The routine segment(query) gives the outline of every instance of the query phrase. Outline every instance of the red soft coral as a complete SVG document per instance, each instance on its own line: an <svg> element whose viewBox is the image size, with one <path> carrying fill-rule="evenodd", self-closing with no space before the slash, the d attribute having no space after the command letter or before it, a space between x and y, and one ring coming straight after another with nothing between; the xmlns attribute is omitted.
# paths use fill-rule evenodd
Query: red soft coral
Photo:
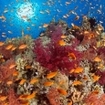
<svg viewBox="0 0 105 105"><path fill-rule="evenodd" d="M41 40L37 39L35 42L35 46L36 45L34 49L34 51L36 55L36 59L41 65L45 67L49 70L58 70L58 69L64 73L68 73L71 69L75 68L75 66L79 64L80 61L82 56L80 55L82 55L79 51L75 50L72 46L65 45L67 46L61 46L55 43L54 43L51 41L48 45L44 46L42 44ZM73 53L75 55L76 59L69 59L71 58L67 55L70 53Z"/></svg>
<svg viewBox="0 0 105 105"><path fill-rule="evenodd" d="M98 81L100 85L105 85L105 71L103 71L103 72L98 70L96 73L96 75L99 75L100 77Z"/></svg>
<svg viewBox="0 0 105 105"><path fill-rule="evenodd" d="M56 88L52 88L50 89L49 90L49 91L46 95L51 105L61 105L60 98L60 96Z"/></svg>
<svg viewBox="0 0 105 105"><path fill-rule="evenodd" d="M12 56L12 51L10 50L6 50L6 45L4 45L0 47L0 54L2 54L5 59L10 59L13 55Z"/></svg>
<svg viewBox="0 0 105 105"><path fill-rule="evenodd" d="M10 89L9 92L9 105L21 105L19 101L18 102L18 98L17 98L15 93L13 89Z"/></svg>
<svg viewBox="0 0 105 105"><path fill-rule="evenodd" d="M15 65L15 63L14 59L11 59L5 62L5 63L0 66L0 81L4 81L8 79L9 79L9 76L10 78L15 70L14 68L10 68L11 65Z"/></svg>
<svg viewBox="0 0 105 105"><path fill-rule="evenodd" d="M85 98L84 102L87 104L85 105L99 105L99 104L101 105L105 105L105 94L99 95L95 93L92 93L88 94L89 95Z"/></svg>

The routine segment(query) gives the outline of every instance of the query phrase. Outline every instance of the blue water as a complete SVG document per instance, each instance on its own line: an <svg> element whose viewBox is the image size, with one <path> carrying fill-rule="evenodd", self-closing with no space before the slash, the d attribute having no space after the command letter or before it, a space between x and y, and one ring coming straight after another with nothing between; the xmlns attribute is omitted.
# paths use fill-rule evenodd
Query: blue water
<svg viewBox="0 0 105 105"><path fill-rule="evenodd" d="M20 37L21 35L22 30L23 30L25 34L29 34L30 35L34 38L38 37L40 33L45 29L42 27L44 23L49 23L53 20L58 21L58 20L62 20L66 21L69 26L73 23L77 25L81 25L82 17L83 15L87 15L88 17L92 17L96 18L97 22L102 22L102 25L105 26L105 15L104 13L105 9L104 0L0 0L0 16L2 16L3 15L6 19L4 22L1 18L0 21L0 40L4 40L7 38ZM34 17L28 20L30 21L25 21L19 18L19 17L17 14L18 9L22 6L21 5L25 4L26 2L31 3L34 10ZM80 17L79 20L75 20L76 15L78 15ZM7 13L6 10L4 14L4 11L5 9L9 11ZM66 15L69 14L66 18L64 16ZM2 35L2 33L5 33L5 35ZM68 3L69 1L70 3L70 4ZM67 3L69 4L66 4Z"/></svg>

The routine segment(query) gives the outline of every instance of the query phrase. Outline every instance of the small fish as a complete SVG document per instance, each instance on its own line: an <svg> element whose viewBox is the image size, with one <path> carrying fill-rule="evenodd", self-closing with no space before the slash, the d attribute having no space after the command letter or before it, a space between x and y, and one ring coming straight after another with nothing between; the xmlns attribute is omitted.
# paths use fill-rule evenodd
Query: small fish
<svg viewBox="0 0 105 105"><path fill-rule="evenodd" d="M44 14L46 13L43 11L39 11L39 13Z"/></svg>
<svg viewBox="0 0 105 105"><path fill-rule="evenodd" d="M2 15L1 17L0 15L0 20L1 18L4 22L6 19L6 17Z"/></svg>
<svg viewBox="0 0 105 105"><path fill-rule="evenodd" d="M19 100L29 100L35 97L37 92L36 91L31 94L24 94L19 97Z"/></svg>
<svg viewBox="0 0 105 105"><path fill-rule="evenodd" d="M0 101L5 101L7 98L7 96L0 96Z"/></svg>
<svg viewBox="0 0 105 105"><path fill-rule="evenodd" d="M8 9L6 9L5 8L4 13L7 13L8 11Z"/></svg>
<svg viewBox="0 0 105 105"><path fill-rule="evenodd" d="M65 2L65 5L69 5L71 3L69 2Z"/></svg>
<svg viewBox="0 0 105 105"><path fill-rule="evenodd" d="M65 35L61 35L62 40L63 39L67 38L67 36Z"/></svg>
<svg viewBox="0 0 105 105"><path fill-rule="evenodd" d="M37 92L36 90L35 92L34 92L31 94L27 96L27 100L29 100L35 97Z"/></svg>
<svg viewBox="0 0 105 105"><path fill-rule="evenodd" d="M8 31L9 34L12 34L12 31Z"/></svg>
<svg viewBox="0 0 105 105"><path fill-rule="evenodd" d="M68 18L67 15L63 15L63 18L66 18L64 19Z"/></svg>
<svg viewBox="0 0 105 105"><path fill-rule="evenodd" d="M67 43L63 40L59 40L58 44L61 46L65 46L66 44Z"/></svg>
<svg viewBox="0 0 105 105"><path fill-rule="evenodd" d="M100 76L93 74L92 73L93 82L95 82L99 80L100 78Z"/></svg>
<svg viewBox="0 0 105 105"><path fill-rule="evenodd" d="M13 76L18 76L19 74L19 72L18 71L14 71L13 74Z"/></svg>
<svg viewBox="0 0 105 105"><path fill-rule="evenodd" d="M57 75L57 71L53 72L52 72L48 74L47 74L46 78L47 76L47 79L50 79L56 76Z"/></svg>
<svg viewBox="0 0 105 105"><path fill-rule="evenodd" d="M101 62L103 60L101 58L97 56L97 57L94 58L94 62Z"/></svg>
<svg viewBox="0 0 105 105"><path fill-rule="evenodd" d="M2 34L2 37L5 38L6 36L6 34Z"/></svg>
<svg viewBox="0 0 105 105"><path fill-rule="evenodd" d="M74 53L68 53L68 55L71 59L76 60L76 57Z"/></svg>
<svg viewBox="0 0 105 105"><path fill-rule="evenodd" d="M50 10L45 10L46 13L50 14Z"/></svg>
<svg viewBox="0 0 105 105"><path fill-rule="evenodd" d="M22 79L19 83L21 85L23 85L26 81L26 79Z"/></svg>
<svg viewBox="0 0 105 105"><path fill-rule="evenodd" d="M66 96L67 95L67 91L61 88L59 88L57 89L59 93Z"/></svg>
<svg viewBox="0 0 105 105"><path fill-rule="evenodd" d="M27 45L25 44L21 44L23 45L20 45L18 49L21 50L28 48L27 47Z"/></svg>
<svg viewBox="0 0 105 105"><path fill-rule="evenodd" d="M9 69L14 69L12 68L16 67L16 64L11 64L9 67Z"/></svg>
<svg viewBox="0 0 105 105"><path fill-rule="evenodd" d="M32 78L34 79L31 79L30 84L34 84L38 82L40 80L36 78Z"/></svg>
<svg viewBox="0 0 105 105"><path fill-rule="evenodd" d="M4 42L1 41L0 43L0 47L4 45Z"/></svg>
<svg viewBox="0 0 105 105"><path fill-rule="evenodd" d="M18 48L14 46L11 48L11 51L17 50L15 49Z"/></svg>
<svg viewBox="0 0 105 105"><path fill-rule="evenodd" d="M79 73L83 72L83 68L81 67L77 67L74 71L74 73Z"/></svg>
<svg viewBox="0 0 105 105"><path fill-rule="evenodd" d="M10 50L13 46L13 44L8 44L10 45L7 45L5 49L8 50Z"/></svg>
<svg viewBox="0 0 105 105"><path fill-rule="evenodd" d="M62 80L59 82L59 85L63 85L65 82L66 81Z"/></svg>
<svg viewBox="0 0 105 105"><path fill-rule="evenodd" d="M48 82L44 82L44 86L51 86L55 83L52 81L46 81Z"/></svg>
<svg viewBox="0 0 105 105"><path fill-rule="evenodd" d="M61 12L58 8L56 11L60 13Z"/></svg>
<svg viewBox="0 0 105 105"><path fill-rule="evenodd" d="M47 28L49 24L43 24L43 28Z"/></svg>
<svg viewBox="0 0 105 105"><path fill-rule="evenodd" d="M2 32L2 37L5 38L6 37L6 33L4 32Z"/></svg>
<svg viewBox="0 0 105 105"><path fill-rule="evenodd" d="M6 84L9 85L13 84L13 81L10 80L9 82L8 80Z"/></svg>
<svg viewBox="0 0 105 105"><path fill-rule="evenodd" d="M77 15L75 18L75 20L79 20L79 16Z"/></svg>
<svg viewBox="0 0 105 105"><path fill-rule="evenodd" d="M82 83L83 82L76 80L78 81L75 81L71 84L74 86L81 85Z"/></svg>
<svg viewBox="0 0 105 105"><path fill-rule="evenodd" d="M76 25L75 26L72 22L71 24L72 28L75 30L80 30L80 27Z"/></svg>

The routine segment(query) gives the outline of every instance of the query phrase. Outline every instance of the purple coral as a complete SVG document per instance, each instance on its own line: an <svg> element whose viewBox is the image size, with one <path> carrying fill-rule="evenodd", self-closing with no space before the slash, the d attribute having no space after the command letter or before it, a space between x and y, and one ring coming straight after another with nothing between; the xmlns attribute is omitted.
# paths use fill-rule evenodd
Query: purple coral
<svg viewBox="0 0 105 105"><path fill-rule="evenodd" d="M96 74L97 75L101 76L100 77L99 81L98 81L100 85L105 85L105 71L101 72L103 71L97 71Z"/></svg>
<svg viewBox="0 0 105 105"><path fill-rule="evenodd" d="M47 45L46 46L42 45L42 43L40 39L36 39L38 40L35 40L35 45L36 45L34 49L34 51L36 55L36 60L43 66L49 70L54 71L54 70L58 70L58 69L64 73L68 73L71 69L75 68L75 66L79 64L81 57L81 53L73 48L73 47L68 45L64 46L60 46L59 44L55 43L52 41ZM76 58L75 60L70 58L68 55L69 53L73 53L74 54Z"/></svg>

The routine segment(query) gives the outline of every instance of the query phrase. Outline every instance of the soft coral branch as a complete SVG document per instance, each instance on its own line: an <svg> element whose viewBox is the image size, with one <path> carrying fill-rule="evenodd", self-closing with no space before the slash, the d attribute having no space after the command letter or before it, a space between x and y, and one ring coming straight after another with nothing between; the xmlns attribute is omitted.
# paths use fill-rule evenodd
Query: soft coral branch
<svg viewBox="0 0 105 105"><path fill-rule="evenodd" d="M59 44L55 43L52 41L47 45L45 46L43 45L40 39L36 39L38 40L35 40L35 45L36 45L34 49L34 51L36 55L36 60L43 66L49 70L56 70L60 69L58 70L65 72L63 73L68 73L69 71L70 70L74 68L75 68L75 66L79 64L80 61L82 56L81 56L82 54L78 51L73 48L73 47L68 45L64 46L60 46ZM71 59L68 55L69 53L73 53L76 59Z"/></svg>

